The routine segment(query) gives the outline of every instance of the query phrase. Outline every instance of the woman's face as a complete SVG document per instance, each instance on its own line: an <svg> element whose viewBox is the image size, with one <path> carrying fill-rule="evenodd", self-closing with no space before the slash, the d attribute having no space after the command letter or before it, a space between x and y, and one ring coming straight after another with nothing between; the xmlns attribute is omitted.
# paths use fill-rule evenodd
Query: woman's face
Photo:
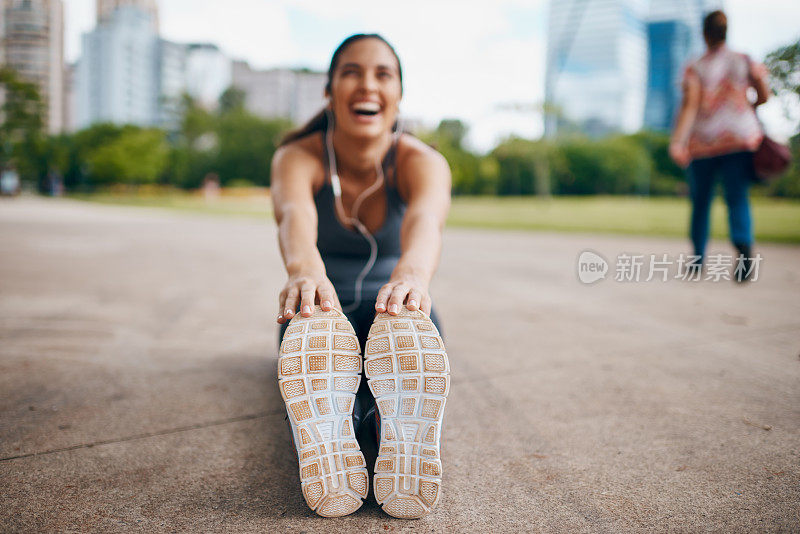
<svg viewBox="0 0 800 534"><path fill-rule="evenodd" d="M353 136L366 138L377 137L390 131L396 119L402 94L398 63L390 48L380 40L372 38L365 38L351 44L342 52L334 72L329 95L336 122L336 127Z"/></svg>

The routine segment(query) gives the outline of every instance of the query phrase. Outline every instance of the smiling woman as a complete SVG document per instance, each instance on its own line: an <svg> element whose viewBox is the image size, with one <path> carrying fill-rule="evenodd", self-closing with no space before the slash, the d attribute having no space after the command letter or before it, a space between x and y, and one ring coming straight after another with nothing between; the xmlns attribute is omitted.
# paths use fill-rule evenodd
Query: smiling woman
<svg viewBox="0 0 800 534"><path fill-rule="evenodd" d="M346 39L332 55L325 92L328 103L309 123L286 137L272 162L272 200L288 279L279 297L278 323L282 324L279 381L300 462L301 481L307 504L322 516L345 515L358 509L367 490L365 463L355 436L360 422L380 421L370 436L380 435L379 456L375 465L375 494L386 513L403 518L421 517L432 509L440 498L441 470L439 451L441 424L449 381L447 360L428 288L439 261L442 231L450 204L450 170L441 154L398 128L398 113L403 91L401 63L394 49L379 35L357 34ZM370 387L361 378L361 357L352 366L343 348L356 350L365 346L367 359L364 366Z"/></svg>

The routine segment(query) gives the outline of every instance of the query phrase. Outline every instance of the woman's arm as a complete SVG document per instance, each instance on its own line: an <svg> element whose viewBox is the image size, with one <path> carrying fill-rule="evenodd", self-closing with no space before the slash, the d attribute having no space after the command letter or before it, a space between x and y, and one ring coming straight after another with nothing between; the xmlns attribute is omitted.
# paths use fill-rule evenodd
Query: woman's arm
<svg viewBox="0 0 800 534"><path fill-rule="evenodd" d="M333 286L327 277L325 267L316 245L317 235L317 214L313 199L313 181L320 168L320 162L304 149L289 145L278 150L273 159L271 193L275 218L278 226L278 235L281 253L289 277L279 297L279 310L277 320L281 324L291 319L300 305L301 314L305 317L311 316L317 295L322 310L328 311L334 306L341 308Z"/></svg>
<svg viewBox="0 0 800 534"><path fill-rule="evenodd" d="M768 85L768 73L766 68L763 64L754 62L749 59L750 69L750 73L749 74L751 85L755 90L757 96L756 101L752 104L756 107L767 102L770 95L770 91Z"/></svg>
<svg viewBox="0 0 800 534"><path fill-rule="evenodd" d="M398 176L403 176L403 182L398 185L407 201L407 207L401 227L401 238L402 254L391 276L389 283L382 287L376 299L375 309L380 312L387 311L396 316L404 302L410 310L420 309L429 314L431 310L431 299L429 293L429 285L437 267L441 251L442 232L449 209L451 178L449 167L444 157L427 146L410 148L411 152L398 166Z"/></svg>
<svg viewBox="0 0 800 534"><path fill-rule="evenodd" d="M683 95L681 107L672 136L669 148L669 153L672 158L679 166L684 167L688 166L690 159L690 155L688 149L688 139L700 105L701 87L700 82L696 75L687 72L683 85Z"/></svg>

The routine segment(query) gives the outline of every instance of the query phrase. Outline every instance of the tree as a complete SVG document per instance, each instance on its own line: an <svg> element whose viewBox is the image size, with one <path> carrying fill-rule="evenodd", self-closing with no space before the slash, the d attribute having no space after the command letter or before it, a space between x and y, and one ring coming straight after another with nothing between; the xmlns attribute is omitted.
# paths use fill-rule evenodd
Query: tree
<svg viewBox="0 0 800 534"><path fill-rule="evenodd" d="M768 54L764 63L769 70L771 87L783 104L785 114L788 119L794 122L795 132L800 124L800 115L797 110L800 105L800 39L796 42L779 48Z"/></svg>
<svg viewBox="0 0 800 534"><path fill-rule="evenodd" d="M133 127L129 127L113 140L95 149L87 158L91 175L95 183L106 184L119 183L138 185L155 182L161 175L166 165L168 156L168 146L165 139L165 133L157 129L141 129Z"/></svg>
<svg viewBox="0 0 800 534"><path fill-rule="evenodd" d="M532 195L541 189L541 185L537 186L544 179L549 180L549 175L546 166L541 166L541 161L547 158L550 148L542 141L533 141L516 137L511 137L503 142L494 149L491 154L497 160L499 169L498 174L497 193L501 195ZM549 192L549 183L547 188Z"/></svg>
<svg viewBox="0 0 800 534"><path fill-rule="evenodd" d="M0 70L0 84L5 94L5 101L2 107L0 126L0 168L15 164L22 179L37 181L43 174L40 167L44 120L44 107L36 86L20 79L14 70L3 66Z"/></svg>
<svg viewBox="0 0 800 534"><path fill-rule="evenodd" d="M459 120L453 119L446 119L441 121L435 130L421 134L420 138L441 153L448 162L452 176L452 193L457 194L495 194L497 174L498 169L495 161L490 157L481 157L463 148L463 142L468 130L465 124Z"/></svg>
<svg viewBox="0 0 800 534"><path fill-rule="evenodd" d="M463 149L463 140L466 135L468 128L461 120L455 119L444 119L440 121L435 133L439 141L444 141L454 148L459 149Z"/></svg>
<svg viewBox="0 0 800 534"><path fill-rule="evenodd" d="M224 115L233 112L240 112L245 110L246 93L243 90L234 86L231 86L223 92L219 99L219 111L221 115Z"/></svg>
<svg viewBox="0 0 800 534"><path fill-rule="evenodd" d="M254 184L266 186L270 184L270 162L276 150L280 138L291 125L287 121L264 119L242 111L225 114L219 117L216 131L219 141L214 167L220 178L221 184L225 185L235 181L240 182L245 180Z"/></svg>
<svg viewBox="0 0 800 534"><path fill-rule="evenodd" d="M677 166L669 155L669 134L664 132L646 131L641 132L625 137L645 149L652 161L653 166L652 173L647 190L648 195L673 195L686 192L685 172Z"/></svg>
<svg viewBox="0 0 800 534"><path fill-rule="evenodd" d="M767 190L770 195L800 198L800 135L798 131L800 124L800 38L798 41L779 48L768 54L765 61L770 74L770 84L772 89L783 104L784 112L787 118L794 123L795 134L790 140L790 147L793 157L793 161L789 170L782 176L767 186Z"/></svg>
<svg viewBox="0 0 800 534"><path fill-rule="evenodd" d="M181 101L181 117L180 128L170 153L163 178L165 182L187 188L199 187L206 175L214 170L214 161L216 157L217 141L215 130L216 116L198 104L189 94L183 94Z"/></svg>
<svg viewBox="0 0 800 534"><path fill-rule="evenodd" d="M595 140L576 138L566 140L558 144L551 154L550 163L554 192L558 194L582 195L587 194L633 194L642 192L652 170L652 161L646 149L624 136L619 136Z"/></svg>
<svg viewBox="0 0 800 534"><path fill-rule="evenodd" d="M800 97L800 39L797 42L781 47L769 53L766 58L765 62L770 74L770 84L774 92L779 94L788 92Z"/></svg>

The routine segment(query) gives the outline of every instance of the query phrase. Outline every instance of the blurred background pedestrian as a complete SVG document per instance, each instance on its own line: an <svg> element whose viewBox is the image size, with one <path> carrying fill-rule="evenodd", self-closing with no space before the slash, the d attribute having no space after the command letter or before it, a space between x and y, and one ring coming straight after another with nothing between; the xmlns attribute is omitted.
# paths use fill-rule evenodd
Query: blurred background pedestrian
<svg viewBox="0 0 800 534"><path fill-rule="evenodd" d="M753 232L749 200L749 186L755 179L753 155L764 137L754 109L768 100L768 92L766 68L745 54L733 51L726 46L727 18L723 11L713 11L704 18L703 34L707 47L706 53L686 67L682 81L683 100L670 143L670 156L681 166L687 169L692 207L690 233L693 245L696 265L702 265L709 232L709 217L717 177L721 177L727 206L731 241L745 262L752 257ZM754 91L756 100L750 99Z"/></svg>

